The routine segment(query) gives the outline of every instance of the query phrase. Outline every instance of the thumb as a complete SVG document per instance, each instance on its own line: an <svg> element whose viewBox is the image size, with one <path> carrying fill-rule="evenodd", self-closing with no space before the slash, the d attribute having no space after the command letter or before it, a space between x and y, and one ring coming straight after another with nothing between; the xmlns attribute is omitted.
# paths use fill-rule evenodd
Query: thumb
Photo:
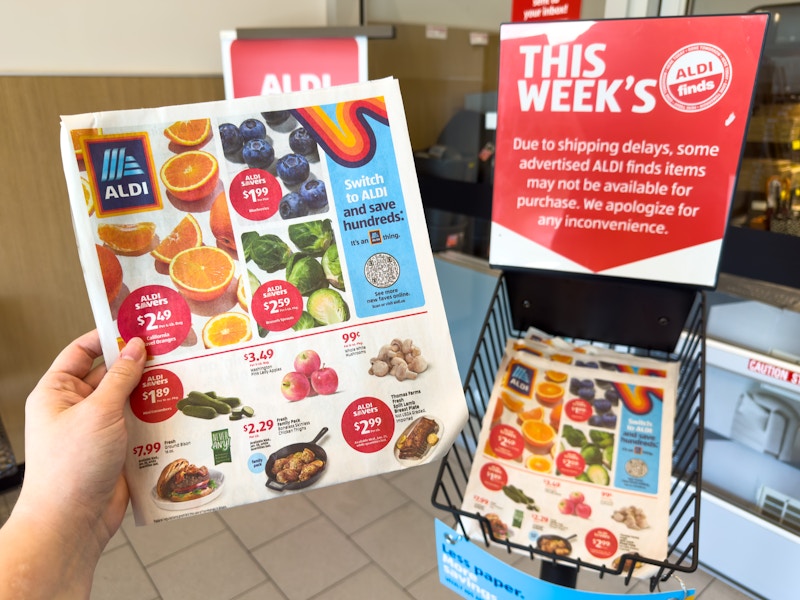
<svg viewBox="0 0 800 600"><path fill-rule="evenodd" d="M146 355L144 342L139 338L132 338L121 351L119 357L111 366L97 388L95 394L99 395L112 402L118 402L120 407L128 397L140 380L143 372Z"/></svg>

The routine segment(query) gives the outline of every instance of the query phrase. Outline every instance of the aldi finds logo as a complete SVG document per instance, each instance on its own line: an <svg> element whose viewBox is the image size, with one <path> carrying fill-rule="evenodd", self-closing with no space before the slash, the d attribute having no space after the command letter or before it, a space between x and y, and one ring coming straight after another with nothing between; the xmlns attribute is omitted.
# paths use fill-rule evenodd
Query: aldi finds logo
<svg viewBox="0 0 800 600"><path fill-rule="evenodd" d="M533 389L532 385L535 373L535 370L521 363L513 362L509 366L507 380L505 385L510 389L529 398L532 397Z"/></svg>
<svg viewBox="0 0 800 600"><path fill-rule="evenodd" d="M159 187L155 177L155 171L147 132L112 135L106 135L83 138L84 154L87 171L97 202L97 213L99 217L161 209L162 205Z"/></svg>

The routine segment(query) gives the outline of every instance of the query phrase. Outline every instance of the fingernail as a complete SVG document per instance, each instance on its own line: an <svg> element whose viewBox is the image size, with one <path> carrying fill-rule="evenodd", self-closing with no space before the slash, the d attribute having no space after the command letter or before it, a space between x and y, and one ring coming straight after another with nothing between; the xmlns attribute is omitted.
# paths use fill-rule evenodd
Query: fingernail
<svg viewBox="0 0 800 600"><path fill-rule="evenodd" d="M139 361L144 356L145 350L143 341L139 338L132 338L121 351L119 358L128 360Z"/></svg>

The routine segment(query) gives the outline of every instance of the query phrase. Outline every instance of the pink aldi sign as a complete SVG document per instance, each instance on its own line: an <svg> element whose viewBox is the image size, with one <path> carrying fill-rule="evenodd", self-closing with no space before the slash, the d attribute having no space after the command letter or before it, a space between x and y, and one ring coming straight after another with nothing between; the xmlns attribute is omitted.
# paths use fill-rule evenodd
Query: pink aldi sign
<svg viewBox="0 0 800 600"><path fill-rule="evenodd" d="M367 81L367 42L365 37L310 37L255 39L236 39L236 31L221 32L223 51L223 69L226 99L284 93L323 88L344 84Z"/></svg>
<svg viewBox="0 0 800 600"><path fill-rule="evenodd" d="M767 21L765 13L744 15L505 24L501 26L497 143L490 254L492 265L662 281L705 287L716 286L720 254L747 125Z"/></svg>
<svg viewBox="0 0 800 600"><path fill-rule="evenodd" d="M553 20L572 20L580 18L581 6L581 0L513 0L512 7L512 21L517 22L523 22Z"/></svg>

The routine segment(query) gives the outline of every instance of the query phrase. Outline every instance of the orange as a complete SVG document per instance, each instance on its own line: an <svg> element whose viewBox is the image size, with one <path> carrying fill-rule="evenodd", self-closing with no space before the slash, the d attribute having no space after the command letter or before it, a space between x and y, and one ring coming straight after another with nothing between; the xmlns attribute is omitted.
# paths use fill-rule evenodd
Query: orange
<svg viewBox="0 0 800 600"><path fill-rule="evenodd" d="M185 146L189 147L198 145L206 141L209 137L211 133L211 128L210 119L200 119L175 122L164 130L164 134L173 142L181 146Z"/></svg>
<svg viewBox="0 0 800 600"><path fill-rule="evenodd" d="M549 422L552 427L557 430L559 426L562 412L563 408L563 404L559 403L553 408L550 414Z"/></svg>
<svg viewBox="0 0 800 600"><path fill-rule="evenodd" d="M175 256L180 252L187 249L202 246L202 232L199 225L193 215L187 214L177 225L168 236L165 237L151 253L158 261L165 263L170 263Z"/></svg>
<svg viewBox="0 0 800 600"><path fill-rule="evenodd" d="M527 443L535 449L542 450L549 450L554 441L556 433L554 429L548 424L542 421L532 420L528 420L523 423L521 428L523 437Z"/></svg>
<svg viewBox="0 0 800 600"><path fill-rule="evenodd" d="M504 409L504 405L502 401L498 401L495 405L494 410L492 417L492 423L500 420L502 416Z"/></svg>
<svg viewBox="0 0 800 600"><path fill-rule="evenodd" d="M85 178L81 177L81 180L84 197L88 214L90 216L94 213L95 209L95 205L94 201L93 194L89 181Z"/></svg>
<svg viewBox="0 0 800 600"><path fill-rule="evenodd" d="M216 315L207 321L202 330L202 336L203 342L206 348L215 348L244 342L250 340L252 336L249 318L244 314L236 312L227 312Z"/></svg>
<svg viewBox="0 0 800 600"><path fill-rule="evenodd" d="M169 192L176 198L183 201L196 201L209 196L216 187L219 177L219 166L216 158L207 152L196 150L192 150L175 155L168 159L162 166L160 172L160 178Z"/></svg>
<svg viewBox="0 0 800 600"><path fill-rule="evenodd" d="M552 361L570 364L572 363L572 359L571 357L567 355L558 354L554 354L549 357Z"/></svg>
<svg viewBox="0 0 800 600"><path fill-rule="evenodd" d="M530 469L537 472L548 473L551 471L552 465L551 461L544 456L537 455L533 455L528 458L526 462L526 466Z"/></svg>
<svg viewBox="0 0 800 600"><path fill-rule="evenodd" d="M562 399L564 394L564 390L561 386L551 382L545 381L537 386L535 394L537 399L542 403L547 405L551 405L556 403Z"/></svg>
<svg viewBox="0 0 800 600"><path fill-rule="evenodd" d="M108 302L111 303L118 295L122 286L123 274L122 268L118 258L108 247L95 244Z"/></svg>
<svg viewBox="0 0 800 600"><path fill-rule="evenodd" d="M127 255L139 255L150 249L155 233L155 222L141 222L132 224L102 224L98 226L98 236L108 247L118 254Z"/></svg>
<svg viewBox="0 0 800 600"><path fill-rule="evenodd" d="M235 240L226 196L224 192L220 192L214 200L211 206L209 218L211 231L220 246L236 251Z"/></svg>
<svg viewBox="0 0 800 600"><path fill-rule="evenodd" d="M513 412L517 412L521 411L524 405L524 401L520 399L516 398L509 393L505 391L500 391L500 398L505 407Z"/></svg>
<svg viewBox="0 0 800 600"><path fill-rule="evenodd" d="M233 279L235 267L233 260L227 252L215 247L202 246L181 251L170 262L169 271L170 277L181 293L187 298L199 301L210 301L218 298L224 294Z"/></svg>
<svg viewBox="0 0 800 600"><path fill-rule="evenodd" d="M245 276L241 275L238 280L237 287L237 300L240 306L243 310L248 311L248 296L245 284Z"/></svg>
<svg viewBox="0 0 800 600"><path fill-rule="evenodd" d="M526 411L519 413L517 419L519 423L529 420L543 420L544 414L544 409L541 407L535 407Z"/></svg>
<svg viewBox="0 0 800 600"><path fill-rule="evenodd" d="M76 129L70 131L72 142L76 157L79 161L83 159L82 138L89 136L97 135L101 134L102 130L97 128L85 128L83 129Z"/></svg>

